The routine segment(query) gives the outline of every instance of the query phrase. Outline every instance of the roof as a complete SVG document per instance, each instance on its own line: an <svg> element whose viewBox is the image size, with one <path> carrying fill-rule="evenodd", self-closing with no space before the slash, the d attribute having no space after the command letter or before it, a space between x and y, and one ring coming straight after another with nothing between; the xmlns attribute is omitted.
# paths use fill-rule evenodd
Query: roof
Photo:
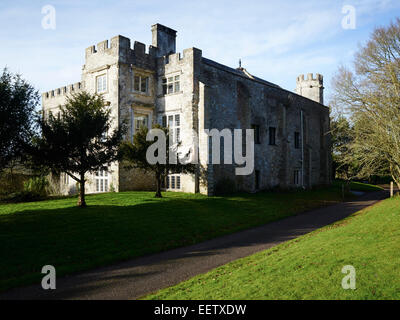
<svg viewBox="0 0 400 320"><path fill-rule="evenodd" d="M253 80L272 87L282 89L281 87L277 85L257 77L252 75L244 68L239 68L235 69L221 64L209 59L202 57L203 63L204 63L209 65L227 72L229 72L242 77Z"/></svg>

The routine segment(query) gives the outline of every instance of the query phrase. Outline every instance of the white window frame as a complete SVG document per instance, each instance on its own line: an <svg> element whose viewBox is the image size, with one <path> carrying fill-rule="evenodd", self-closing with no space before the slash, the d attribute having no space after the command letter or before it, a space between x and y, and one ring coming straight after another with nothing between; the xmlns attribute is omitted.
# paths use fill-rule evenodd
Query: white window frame
<svg viewBox="0 0 400 320"><path fill-rule="evenodd" d="M180 85L181 78L181 74L175 74L177 75L172 75L163 77L161 80L162 81L161 85L162 91L162 95L167 95L181 92ZM170 90L171 87L171 92Z"/></svg>
<svg viewBox="0 0 400 320"><path fill-rule="evenodd" d="M165 181L165 189L168 190L181 190L182 188L182 179L180 174L170 174L166 176Z"/></svg>
<svg viewBox="0 0 400 320"><path fill-rule="evenodd" d="M69 175L67 173L63 173L63 184L65 185L69 185Z"/></svg>
<svg viewBox="0 0 400 320"><path fill-rule="evenodd" d="M109 188L109 183L108 181L109 173L107 169L108 168L103 168L96 171L95 176L96 192L102 193L103 192L108 192Z"/></svg>
<svg viewBox="0 0 400 320"><path fill-rule="evenodd" d="M103 93L107 92L108 87L107 74L102 74L96 77L96 92L99 93ZM99 82L100 80L101 82L101 83Z"/></svg>
<svg viewBox="0 0 400 320"><path fill-rule="evenodd" d="M177 143L182 141L181 136L181 122L182 118L181 113L167 113L162 115L161 116L161 123L160 123L163 127L167 127L169 128L171 133L172 133L172 139L173 143Z"/></svg>
<svg viewBox="0 0 400 320"><path fill-rule="evenodd" d="M149 87L150 77L145 75L133 73L132 78L132 91L138 93L148 95L149 89ZM142 91L142 82L143 78L145 81L145 87L146 85L145 91ZM138 90L135 89L135 84L137 83L135 80L136 77L139 78L138 85Z"/></svg>
<svg viewBox="0 0 400 320"><path fill-rule="evenodd" d="M134 132L135 134L139 131L141 126L144 125L142 126L148 127L149 118L148 115L135 115L134 118ZM139 123L139 127L138 125Z"/></svg>

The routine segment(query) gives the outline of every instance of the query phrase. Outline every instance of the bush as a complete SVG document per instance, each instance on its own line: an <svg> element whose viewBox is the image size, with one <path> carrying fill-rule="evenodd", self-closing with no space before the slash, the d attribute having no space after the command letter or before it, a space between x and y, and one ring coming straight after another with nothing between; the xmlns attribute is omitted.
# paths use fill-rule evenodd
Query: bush
<svg viewBox="0 0 400 320"><path fill-rule="evenodd" d="M5 196L13 193L20 192L24 190L24 182L28 180L31 176L24 174L18 173L2 172L0 175L0 195L4 195Z"/></svg>
<svg viewBox="0 0 400 320"><path fill-rule="evenodd" d="M23 190L25 191L22 191L10 194L3 199L2 200L2 201L7 202L29 202L36 201L44 199L45 198L36 193L27 191Z"/></svg>
<svg viewBox="0 0 400 320"><path fill-rule="evenodd" d="M42 176L38 177L34 177L30 179L24 183L24 192L29 192L35 195L37 195L41 197L46 197L48 193L47 190L48 185L49 187L49 183L46 177Z"/></svg>
<svg viewBox="0 0 400 320"><path fill-rule="evenodd" d="M224 177L225 178L221 178L216 184L215 189L215 195L227 195L235 193L237 191L236 188L234 181L232 179Z"/></svg>

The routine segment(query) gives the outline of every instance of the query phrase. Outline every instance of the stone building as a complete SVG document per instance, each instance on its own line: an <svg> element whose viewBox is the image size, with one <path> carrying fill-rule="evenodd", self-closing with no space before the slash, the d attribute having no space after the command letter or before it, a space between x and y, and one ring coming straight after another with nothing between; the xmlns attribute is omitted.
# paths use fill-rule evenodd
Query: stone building
<svg viewBox="0 0 400 320"><path fill-rule="evenodd" d="M140 126L158 123L170 126L175 139L187 144L193 140L193 131L199 135L199 173L192 175L175 174L168 177L164 187L168 190L200 193L211 195L228 181L237 189L250 192L270 188L308 187L330 183L331 164L328 108L323 105L323 79L321 75L308 74L306 78L302 75L297 78L296 94L254 76L241 67L234 69L203 57L201 50L194 48L185 49L182 54L176 52L176 31L162 25L152 25L152 43L147 50L145 44L135 41L132 48L130 39L120 36L99 43L86 49L80 82L47 92L42 95L44 114L56 113L59 106L64 104L68 95L81 90L102 94L112 113L113 120L116 126L125 120L130 124L126 139L131 139ZM209 164L210 153L209 140L203 129L254 129L255 139L254 172L245 176L235 175L235 164ZM140 172L127 171L121 163L115 163L109 167L87 176L87 192L98 192L154 189L154 179ZM65 194L75 192L75 182L65 174L60 176L60 187Z"/></svg>

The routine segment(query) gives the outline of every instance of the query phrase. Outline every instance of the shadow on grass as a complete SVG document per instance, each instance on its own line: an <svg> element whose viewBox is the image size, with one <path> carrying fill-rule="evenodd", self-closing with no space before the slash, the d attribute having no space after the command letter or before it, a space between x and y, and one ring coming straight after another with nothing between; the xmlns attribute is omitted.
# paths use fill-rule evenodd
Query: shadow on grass
<svg viewBox="0 0 400 320"><path fill-rule="evenodd" d="M151 263L158 263L171 253L166 252L159 254L156 258L150 254L190 245L252 227L264 224L290 216L314 207L326 204L327 194L299 192L282 194L262 193L251 195L238 195L226 198L216 197L212 198L186 199L173 196L161 200L145 199L136 205L91 205L83 210L73 206L63 208L23 210L7 215L0 216L0 254L1 260L0 289L5 290L9 288L39 281L42 277L41 268L48 264L55 266L59 276L141 256L136 267ZM238 239L232 234L232 240L216 246L214 250L195 248L190 251L178 252L176 258L177 264L181 259L212 256L229 247L247 246L267 241L265 237L256 238L252 237ZM88 285L94 279L101 281L116 281L142 276L146 273L118 274L119 270L132 267L132 262L111 266L113 272L109 279L99 279L95 271L88 273L94 275L91 281L82 281ZM299 235L307 231L309 227L297 228L293 226L292 232ZM271 230L271 235L278 241L288 240L287 236L275 234ZM334 201L338 196L330 193L329 201ZM154 275L163 270L157 269L149 272ZM82 287L76 284L81 292Z"/></svg>

